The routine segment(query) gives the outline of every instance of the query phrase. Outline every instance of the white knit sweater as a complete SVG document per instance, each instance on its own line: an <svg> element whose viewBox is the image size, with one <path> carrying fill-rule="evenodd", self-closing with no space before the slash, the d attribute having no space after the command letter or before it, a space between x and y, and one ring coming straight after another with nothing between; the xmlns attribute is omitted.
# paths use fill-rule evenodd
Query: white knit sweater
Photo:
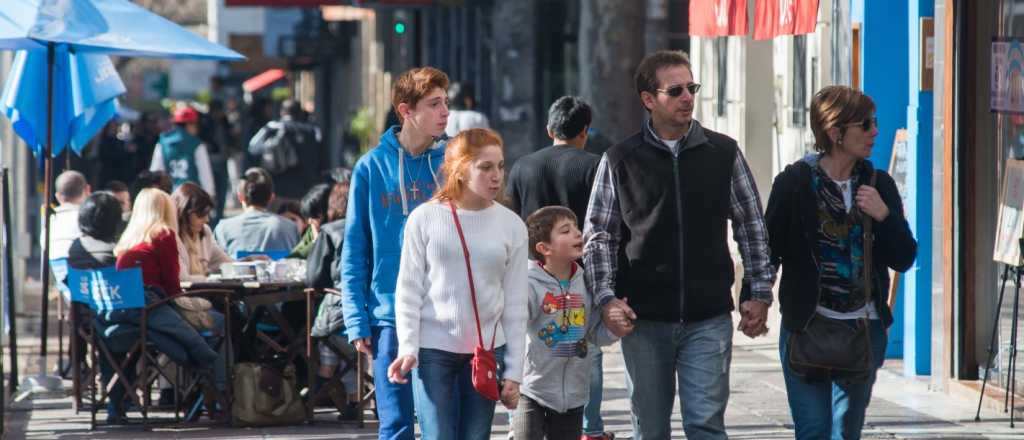
<svg viewBox="0 0 1024 440"><path fill-rule="evenodd" d="M405 227L401 260L396 289L395 307L399 354L418 357L419 348L430 348L456 353L473 353L478 343L477 331L463 250L449 206L445 203L427 202L418 207L410 214ZM480 211L457 210L469 249L485 348L490 348L492 336L496 347L506 345L504 378L521 383L526 337L528 284L527 280L528 242L527 230L521 219L509 209L497 203Z"/></svg>

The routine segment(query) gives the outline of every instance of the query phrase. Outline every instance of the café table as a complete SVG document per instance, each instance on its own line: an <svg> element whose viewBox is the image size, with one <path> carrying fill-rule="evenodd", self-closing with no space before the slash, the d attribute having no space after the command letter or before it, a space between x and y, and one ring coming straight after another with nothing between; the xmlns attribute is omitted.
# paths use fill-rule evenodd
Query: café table
<svg viewBox="0 0 1024 440"><path fill-rule="evenodd" d="M255 333L257 338L277 353L285 355L285 360L289 363L300 357L307 362L306 335L308 324L296 332L276 304L294 301L306 301L305 283L301 281L285 280L260 281L210 278L202 280L184 281L180 284L183 292L216 290L231 293L224 311L225 329L231 329L236 305L242 306L251 319L265 312L283 337L284 345L259 329ZM226 383L226 399L229 407L225 409L230 413L230 405L233 400L233 382L231 375L235 365L234 346L235 342L231 331L225 331L226 369L228 376Z"/></svg>

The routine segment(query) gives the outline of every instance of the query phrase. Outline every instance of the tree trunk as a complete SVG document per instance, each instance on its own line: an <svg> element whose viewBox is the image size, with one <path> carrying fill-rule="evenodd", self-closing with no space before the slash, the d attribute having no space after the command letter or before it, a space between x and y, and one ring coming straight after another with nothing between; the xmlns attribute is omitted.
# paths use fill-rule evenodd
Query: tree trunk
<svg viewBox="0 0 1024 440"><path fill-rule="evenodd" d="M497 85L496 93L492 94L496 112L490 115L490 125L504 137L506 162L512 162L517 158L532 151L541 137L533 99L537 95L536 72L539 67L537 63L536 17L537 1L498 1L493 10L493 22L498 27L493 31L494 63L492 69L494 73L493 84Z"/></svg>
<svg viewBox="0 0 1024 440"><path fill-rule="evenodd" d="M613 0L587 0L581 2L579 44L580 94L592 106L594 114L591 127L599 134L592 138L593 142L601 142L603 138L614 144L638 131L645 114L636 91L633 76L635 69L645 54L645 28L646 2Z"/></svg>

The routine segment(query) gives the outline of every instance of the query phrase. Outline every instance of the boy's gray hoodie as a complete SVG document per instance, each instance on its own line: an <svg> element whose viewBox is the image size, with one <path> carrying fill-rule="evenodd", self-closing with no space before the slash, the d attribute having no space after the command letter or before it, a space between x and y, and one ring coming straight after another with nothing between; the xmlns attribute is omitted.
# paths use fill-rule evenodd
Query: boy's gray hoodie
<svg viewBox="0 0 1024 440"><path fill-rule="evenodd" d="M546 408L562 413L585 405L589 399L591 349L586 358L577 357L577 346L580 340L601 345L610 345L618 339L601 322L600 312L585 286L582 267L575 266L567 289L563 289L558 279L546 271L537 261L531 261L529 268L529 314L526 356L523 379L520 391Z"/></svg>

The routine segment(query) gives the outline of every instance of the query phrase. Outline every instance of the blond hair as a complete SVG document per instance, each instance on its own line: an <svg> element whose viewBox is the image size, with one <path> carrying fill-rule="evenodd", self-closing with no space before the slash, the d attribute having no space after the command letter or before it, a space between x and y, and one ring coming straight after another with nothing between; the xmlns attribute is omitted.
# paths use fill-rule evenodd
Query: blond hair
<svg viewBox="0 0 1024 440"><path fill-rule="evenodd" d="M459 201L464 192L466 184L459 178L467 176L469 166L479 155L482 149L489 146L497 146L503 150L503 141L500 135L491 129L479 128L465 130L459 133L447 143L444 160L439 172L443 176L441 185L434 194L434 199L442 201ZM498 196L500 200L504 193L504 178Z"/></svg>
<svg viewBox="0 0 1024 440"><path fill-rule="evenodd" d="M158 188L148 188L141 191L136 198L132 213L126 228L114 249L115 255L120 256L132 248L142 243L151 243L154 237L161 233L169 231L177 238L177 216L175 207L170 196Z"/></svg>

